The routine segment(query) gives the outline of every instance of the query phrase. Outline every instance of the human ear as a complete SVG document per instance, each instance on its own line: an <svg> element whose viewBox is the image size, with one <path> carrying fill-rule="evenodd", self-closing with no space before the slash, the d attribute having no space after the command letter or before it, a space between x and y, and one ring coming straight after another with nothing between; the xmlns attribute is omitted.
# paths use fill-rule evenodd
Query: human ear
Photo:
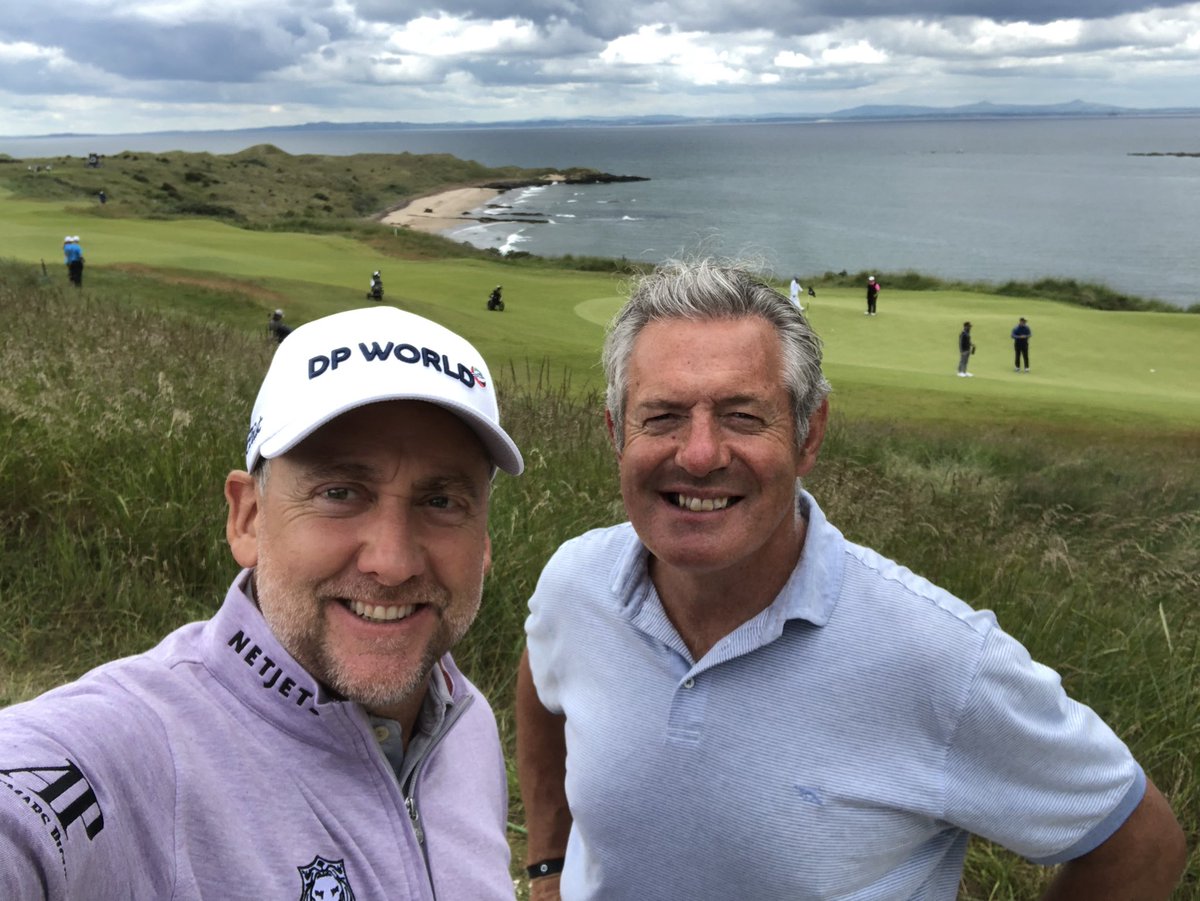
<svg viewBox="0 0 1200 901"><path fill-rule="evenodd" d="M241 567L250 568L258 563L257 519L259 510L259 494L257 482L248 472L234 470L227 476L224 491L228 506L226 537L234 558Z"/></svg>
<svg viewBox="0 0 1200 901"><path fill-rule="evenodd" d="M797 469L797 476L804 476L812 469L816 462L825 436L828 417L828 401L826 398L809 419L807 435L805 439Z"/></svg>
<svg viewBox="0 0 1200 901"><path fill-rule="evenodd" d="M610 410L605 409L605 424L607 433L611 444L618 459L621 457L621 448L615 430L615 424L612 416Z"/></svg>

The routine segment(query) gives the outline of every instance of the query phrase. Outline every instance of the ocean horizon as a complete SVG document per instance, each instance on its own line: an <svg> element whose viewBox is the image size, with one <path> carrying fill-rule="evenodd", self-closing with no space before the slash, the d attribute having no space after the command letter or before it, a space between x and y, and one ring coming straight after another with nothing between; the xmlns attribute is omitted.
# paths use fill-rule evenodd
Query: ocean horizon
<svg viewBox="0 0 1200 901"><path fill-rule="evenodd" d="M17 158L178 150L226 153L269 142L292 154L447 153L491 166L582 167L649 180L598 185L557 185L509 191L494 202L537 221L478 223L451 230L448 236L477 246L545 255L601 256L643 261L701 254L752 259L784 280L794 274L811 281L827 271L915 271L945 279L992 283L1053 277L1102 284L1114 290L1184 307L1200 302L1193 265L1195 235L1200 232L1200 157L1157 155L1200 152L1200 118L1093 118L625 126L477 129L188 132L78 137L0 138L0 152Z"/></svg>

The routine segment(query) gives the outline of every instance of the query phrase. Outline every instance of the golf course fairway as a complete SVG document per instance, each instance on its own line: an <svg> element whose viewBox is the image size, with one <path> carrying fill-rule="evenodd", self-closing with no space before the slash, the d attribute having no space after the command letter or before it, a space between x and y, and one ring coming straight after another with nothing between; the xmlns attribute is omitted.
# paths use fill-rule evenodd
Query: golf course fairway
<svg viewBox="0 0 1200 901"><path fill-rule="evenodd" d="M79 234L88 261L81 301L119 292L131 269L167 283L210 284L244 294L241 309L224 306L209 313L195 295L164 289L156 302L164 309L225 319L248 329L260 329L266 310L283 306L291 325L340 309L362 305L370 272L383 271L387 302L429 316L469 335L496 367L516 374L568 372L575 390L599 387L598 355L605 325L619 307L626 289L622 277L512 262L453 258L419 261L398 259L350 235L293 233L244 229L204 219L148 220L94 217L87 207L15 199L0 193L0 253L7 258L46 266L48 277L67 286L60 248L64 234ZM823 286L817 278L805 312L825 343L825 370L834 387L833 405L841 414L944 422L1036 419L1069 427L1137 427L1141 424L1188 432L1200 421L1200 316L1180 313L1101 311L1063 303L952 290L906 291L883 288L876 317L867 317L860 290ZM1022 315L1033 329L1030 373L1014 373L1009 332ZM978 351L971 361L972 379L956 378L958 332L968 319ZM495 284L504 284L505 313L487 313L484 299Z"/></svg>

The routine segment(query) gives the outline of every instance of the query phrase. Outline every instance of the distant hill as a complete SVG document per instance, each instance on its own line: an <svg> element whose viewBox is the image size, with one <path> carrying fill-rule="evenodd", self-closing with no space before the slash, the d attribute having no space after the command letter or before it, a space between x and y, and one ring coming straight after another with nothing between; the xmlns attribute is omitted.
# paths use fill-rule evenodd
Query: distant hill
<svg viewBox="0 0 1200 901"><path fill-rule="evenodd" d="M920 120L1119 117L1200 117L1200 108L1184 107L1162 108L1130 108L1075 100L1056 104L999 104L984 101L951 107L911 105L866 105L824 113L783 113L697 117L673 115L614 116L544 118L488 122L454 121L419 123L402 121L314 122L300 124L232 129L184 129L185 132L199 131L221 133L268 132L367 131L610 127L715 124L764 124L872 120ZM87 137L86 133L58 133L51 135L33 135L24 137ZM179 130L138 134L173 134Z"/></svg>
<svg viewBox="0 0 1200 901"><path fill-rule="evenodd" d="M940 107L905 105L866 105L830 113L828 119L880 119L921 118L925 119L1067 117L1186 115L1200 115L1199 109L1136 109L1074 100L1065 103L1047 104L1001 104L982 102L951 107Z"/></svg>
<svg viewBox="0 0 1200 901"><path fill-rule="evenodd" d="M867 105L825 113L738 115L700 117L673 115L544 118L481 123L475 122L410 123L401 121L385 122L320 122L252 129L256 131L340 131L521 128L617 127L706 124L811 122L861 120L1027 118L1127 116L1200 116L1200 108L1169 108L1149 109L1129 108L1075 100L1057 104L1001 104L982 102L951 107L907 105Z"/></svg>

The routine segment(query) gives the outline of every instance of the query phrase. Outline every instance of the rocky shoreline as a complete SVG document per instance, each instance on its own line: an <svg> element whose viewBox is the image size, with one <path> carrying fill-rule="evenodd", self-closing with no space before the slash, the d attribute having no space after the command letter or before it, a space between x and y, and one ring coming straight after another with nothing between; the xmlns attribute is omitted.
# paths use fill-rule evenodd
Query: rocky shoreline
<svg viewBox="0 0 1200 901"><path fill-rule="evenodd" d="M546 224L549 220L540 213L512 212L508 205L489 202L503 193L521 188L546 186L551 184L592 185L647 181L647 177L622 175L582 170L568 170L567 172L553 173L534 178L493 180L466 187L458 187L415 199L401 208L389 212L380 219L383 224L433 233L447 232L467 222L493 223L506 222L525 224ZM482 206L487 212L475 213Z"/></svg>
<svg viewBox="0 0 1200 901"><path fill-rule="evenodd" d="M501 180L486 183L480 186L505 191L526 187L540 186L552 183L576 185L604 184L649 181L648 177L592 172L569 172L565 174L550 175L537 178Z"/></svg>

